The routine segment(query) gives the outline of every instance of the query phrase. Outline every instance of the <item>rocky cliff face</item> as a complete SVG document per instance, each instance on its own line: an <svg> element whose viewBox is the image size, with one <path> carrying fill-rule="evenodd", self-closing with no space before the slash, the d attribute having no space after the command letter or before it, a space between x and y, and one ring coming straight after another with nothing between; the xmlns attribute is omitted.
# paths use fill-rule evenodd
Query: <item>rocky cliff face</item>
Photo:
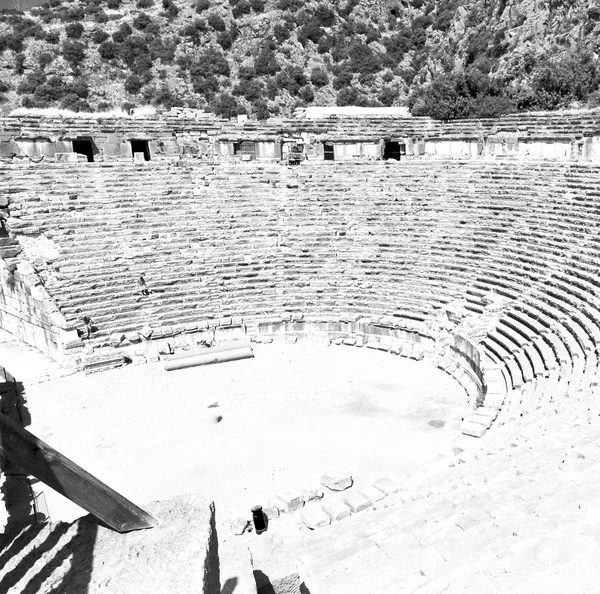
<svg viewBox="0 0 600 594"><path fill-rule="evenodd" d="M195 4L176 0L54 0L27 13L0 12L0 107L4 112L16 107L62 107L81 110L148 104L166 107L178 105L207 108L227 116L245 112L260 118L288 112L297 104L348 105L403 105L414 90L451 73L469 73L510 91L514 109L554 107L594 102L598 83L596 50L600 19L600 3L590 0L559 1L555 0L367 0L322 1L280 0L197 0ZM522 97L539 95L540 88L560 95L559 99L540 103ZM583 85L583 91L569 94L565 89Z"/></svg>

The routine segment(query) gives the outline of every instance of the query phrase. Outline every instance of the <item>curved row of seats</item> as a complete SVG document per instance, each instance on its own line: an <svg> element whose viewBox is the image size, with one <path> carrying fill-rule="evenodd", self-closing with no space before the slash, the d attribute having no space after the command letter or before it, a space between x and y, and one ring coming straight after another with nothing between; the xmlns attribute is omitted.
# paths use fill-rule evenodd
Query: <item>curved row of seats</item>
<svg viewBox="0 0 600 594"><path fill-rule="evenodd" d="M113 333L134 333L146 325L175 333L205 324L241 321L248 326L287 312L301 312L307 320L340 320L342 315L388 317L398 322L433 319L451 300L464 300L469 322L486 328L480 339L490 368L502 374L509 391L504 414L513 419L569 394L579 394L595 387L600 329L598 265L600 217L599 167L545 163L432 162L307 164L294 168L272 165L225 165L107 164L7 167L2 170L13 187L10 226L13 233L49 237L59 246L60 256L46 271L46 286L70 321L76 324L82 315L90 315L99 329L91 344L103 345ZM136 279L143 273L152 293L147 298L137 294Z"/></svg>

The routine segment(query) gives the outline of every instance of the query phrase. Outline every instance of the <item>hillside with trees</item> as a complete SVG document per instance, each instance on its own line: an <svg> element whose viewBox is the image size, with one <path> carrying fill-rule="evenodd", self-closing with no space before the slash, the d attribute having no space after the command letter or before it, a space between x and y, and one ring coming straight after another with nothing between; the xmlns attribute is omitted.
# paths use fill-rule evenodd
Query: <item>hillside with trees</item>
<svg viewBox="0 0 600 594"><path fill-rule="evenodd" d="M209 110L228 118L242 113L258 119L290 114L294 107L312 105L409 106L411 113L445 119L494 116L511 112L600 105L600 70L597 56L600 27L600 7L589 1L523 0L349 0L334 1L312 0L52 0L25 13L8 10L0 11L0 110L5 113L17 107L58 107L79 111L98 111L152 104L160 109L183 106Z"/></svg>

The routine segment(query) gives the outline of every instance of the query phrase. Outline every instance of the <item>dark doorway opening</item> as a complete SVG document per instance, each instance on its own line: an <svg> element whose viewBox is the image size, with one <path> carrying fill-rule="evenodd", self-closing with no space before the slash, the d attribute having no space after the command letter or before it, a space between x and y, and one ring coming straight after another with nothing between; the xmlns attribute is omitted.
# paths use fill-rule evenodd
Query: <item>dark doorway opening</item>
<svg viewBox="0 0 600 594"><path fill-rule="evenodd" d="M233 143L234 155L241 155L243 156L248 155L247 159L254 159L256 156L256 146L255 142L249 141L242 141Z"/></svg>
<svg viewBox="0 0 600 594"><path fill-rule="evenodd" d="M92 140L88 139L79 139L77 140L73 140L73 151L76 153L81 154L86 156L88 162L94 162L94 153Z"/></svg>
<svg viewBox="0 0 600 594"><path fill-rule="evenodd" d="M143 153L145 161L150 161L150 153L149 149L148 140L131 140L132 153L135 159L135 153Z"/></svg>
<svg viewBox="0 0 600 594"><path fill-rule="evenodd" d="M401 156L406 155L406 145L395 141L387 141L385 145L383 158L386 159L401 160Z"/></svg>
<svg viewBox="0 0 600 594"><path fill-rule="evenodd" d="M324 160L334 161L334 148L333 144L324 144Z"/></svg>

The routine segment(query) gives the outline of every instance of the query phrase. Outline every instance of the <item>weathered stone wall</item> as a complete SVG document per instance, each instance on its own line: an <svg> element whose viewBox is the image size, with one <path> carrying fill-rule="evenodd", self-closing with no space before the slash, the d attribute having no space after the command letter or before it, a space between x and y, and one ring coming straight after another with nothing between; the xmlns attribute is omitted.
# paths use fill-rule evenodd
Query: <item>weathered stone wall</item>
<svg viewBox="0 0 600 594"><path fill-rule="evenodd" d="M36 116L7 116L0 119L0 159L13 160L70 162L87 161L86 155L74 153L74 141L90 140L94 162L188 159L210 161L249 160L249 155L235 154L234 144L242 142L256 142L256 149L252 159L277 161L282 159L281 147L287 141L300 141L309 160L324 160L324 144L334 144L334 160L378 160L383 158L385 141L397 142L405 146L404 159L512 158L521 160L598 161L597 139L600 120L600 111L595 110L576 113L533 113L515 114L496 119L462 120L447 122L399 116L330 116L321 118L271 119L264 122L222 120L204 113L196 117L166 114L152 119L103 117L47 118ZM133 153L132 141L146 141L148 154Z"/></svg>

